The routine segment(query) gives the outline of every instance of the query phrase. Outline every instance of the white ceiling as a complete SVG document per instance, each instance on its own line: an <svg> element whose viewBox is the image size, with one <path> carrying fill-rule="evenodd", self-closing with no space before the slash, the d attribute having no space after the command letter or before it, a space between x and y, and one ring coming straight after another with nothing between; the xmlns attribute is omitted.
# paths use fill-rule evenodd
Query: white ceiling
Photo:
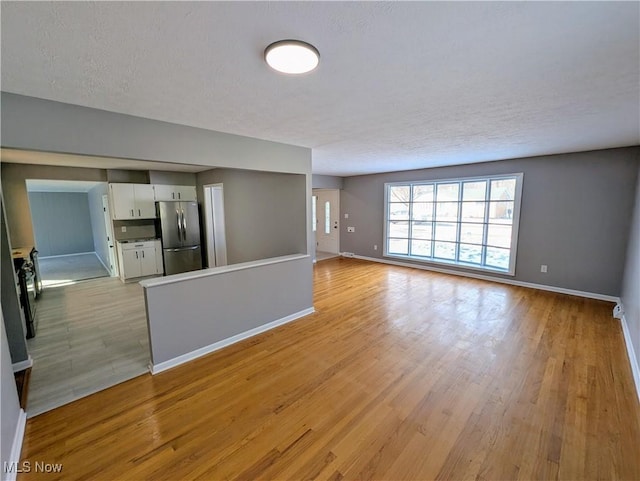
<svg viewBox="0 0 640 481"><path fill-rule="evenodd" d="M2 89L10 92L313 148L313 173L350 175L640 144L640 2L99 2L1 2L2 26ZM284 37L312 42L322 54L318 70L301 77L284 76L269 70L262 58L264 47Z"/></svg>

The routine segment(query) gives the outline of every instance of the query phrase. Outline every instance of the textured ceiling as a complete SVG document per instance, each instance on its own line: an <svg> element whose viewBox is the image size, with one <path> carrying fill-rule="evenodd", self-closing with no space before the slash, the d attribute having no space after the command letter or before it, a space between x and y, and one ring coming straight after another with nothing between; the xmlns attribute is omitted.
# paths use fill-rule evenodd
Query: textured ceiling
<svg viewBox="0 0 640 481"><path fill-rule="evenodd" d="M640 144L640 4L636 2L258 2L1 2L2 30L2 89L10 92L313 148L313 173L345 175L407 169ZM322 54L318 70L301 77L282 76L269 70L262 58L264 47L282 38L297 38L314 44Z"/></svg>

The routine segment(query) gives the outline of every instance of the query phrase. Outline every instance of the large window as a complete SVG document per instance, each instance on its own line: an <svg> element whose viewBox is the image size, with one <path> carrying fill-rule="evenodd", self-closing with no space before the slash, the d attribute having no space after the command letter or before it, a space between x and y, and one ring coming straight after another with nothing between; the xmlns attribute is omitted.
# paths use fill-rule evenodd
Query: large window
<svg viewBox="0 0 640 481"><path fill-rule="evenodd" d="M390 183L385 185L385 255L441 263L514 274L518 225L523 174L511 174L491 177L456 179L442 181Z"/></svg>

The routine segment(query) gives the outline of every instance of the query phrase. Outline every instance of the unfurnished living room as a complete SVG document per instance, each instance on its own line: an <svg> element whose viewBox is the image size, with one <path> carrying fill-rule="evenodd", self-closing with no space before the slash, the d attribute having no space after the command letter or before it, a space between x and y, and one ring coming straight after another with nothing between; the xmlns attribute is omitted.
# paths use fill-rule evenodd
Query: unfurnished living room
<svg viewBox="0 0 640 481"><path fill-rule="evenodd" d="M257 480L528 480L640 480L640 2L252 2L0 2L1 33L0 239L1 284L1 480Z"/></svg>

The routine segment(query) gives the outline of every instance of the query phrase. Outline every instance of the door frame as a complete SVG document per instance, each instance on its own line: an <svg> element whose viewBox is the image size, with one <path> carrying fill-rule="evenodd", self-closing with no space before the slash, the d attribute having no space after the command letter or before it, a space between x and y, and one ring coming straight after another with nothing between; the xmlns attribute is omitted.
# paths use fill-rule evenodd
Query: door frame
<svg viewBox="0 0 640 481"><path fill-rule="evenodd" d="M340 254L340 189L329 189L317 188L312 190L312 196L316 196L317 199L321 193L327 193L334 194L335 198L335 206L332 206L332 212L335 212L335 219L331 226L332 230L335 234L336 243L335 252L329 251L321 251L324 252L329 252L333 254ZM316 218L311 220L316 224L316 228L314 241L315 245L315 253L314 258L317 256L318 248L319 229L322 227L322 223L318 219L318 214L323 210L320 202L316 202Z"/></svg>
<svg viewBox="0 0 640 481"><path fill-rule="evenodd" d="M111 264L111 268L110 277L119 277L119 271L117 255L112 221L110 213L109 196L105 193L102 197L102 201L106 234L107 234L107 246L109 261Z"/></svg>
<svg viewBox="0 0 640 481"><path fill-rule="evenodd" d="M223 266L228 265L226 238L224 198L223 183L217 183L203 185L205 237L207 253L207 268Z"/></svg>

